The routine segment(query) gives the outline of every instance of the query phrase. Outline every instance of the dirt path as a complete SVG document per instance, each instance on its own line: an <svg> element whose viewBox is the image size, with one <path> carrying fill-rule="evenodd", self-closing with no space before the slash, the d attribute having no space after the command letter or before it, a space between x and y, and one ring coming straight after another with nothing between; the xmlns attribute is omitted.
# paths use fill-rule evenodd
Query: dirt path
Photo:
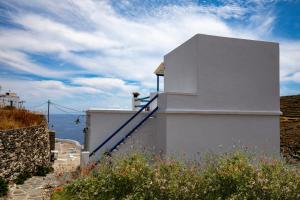
<svg viewBox="0 0 300 200"><path fill-rule="evenodd" d="M55 172L49 174L45 177L39 177L35 176L25 181L24 185L11 185L8 197L4 198L0 198L0 200L42 200L49 200L50 198L47 191L47 187L48 188L54 187L61 184L61 176L68 173L76 170L80 163L80 147L74 144L67 141L57 141L54 148L58 151L58 155L57 159L54 163L53 167Z"/></svg>

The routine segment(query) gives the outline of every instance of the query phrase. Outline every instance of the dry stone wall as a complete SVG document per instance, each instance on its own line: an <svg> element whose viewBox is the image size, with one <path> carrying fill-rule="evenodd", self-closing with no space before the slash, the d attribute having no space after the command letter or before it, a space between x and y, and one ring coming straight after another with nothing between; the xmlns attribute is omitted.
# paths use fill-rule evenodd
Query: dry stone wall
<svg viewBox="0 0 300 200"><path fill-rule="evenodd" d="M49 166L51 165L50 158L50 144L48 131L47 126L43 124L43 125L29 127L25 128L6 130L0 130L0 176L8 179L12 179L20 173L27 171L33 173L38 165Z"/></svg>

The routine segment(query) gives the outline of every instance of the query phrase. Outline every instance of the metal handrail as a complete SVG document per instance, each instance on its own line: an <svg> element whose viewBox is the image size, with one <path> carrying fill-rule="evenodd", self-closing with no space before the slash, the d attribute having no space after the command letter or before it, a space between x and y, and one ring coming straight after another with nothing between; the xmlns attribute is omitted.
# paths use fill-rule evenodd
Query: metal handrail
<svg viewBox="0 0 300 200"><path fill-rule="evenodd" d="M149 102L149 100L138 100L141 102Z"/></svg>
<svg viewBox="0 0 300 200"><path fill-rule="evenodd" d="M109 150L109 154L110 153L115 149L123 142L124 142L127 137L128 137L138 128L149 118L158 110L158 107L157 107L152 111L140 122L127 134L115 145Z"/></svg>
<svg viewBox="0 0 300 200"><path fill-rule="evenodd" d="M113 137L121 130L130 122L141 112L153 102L158 96L158 94L156 94L152 99L139 110L129 119L121 126L112 134L103 142L92 152L89 154L89 158L90 157L94 154L101 148Z"/></svg>
<svg viewBox="0 0 300 200"><path fill-rule="evenodd" d="M137 105L133 106L137 108L138 107L140 107L140 108L144 106L144 104L142 105Z"/></svg>
<svg viewBox="0 0 300 200"><path fill-rule="evenodd" d="M149 96L145 96L147 97L137 98L136 97L135 101L139 101L149 99L151 97Z"/></svg>

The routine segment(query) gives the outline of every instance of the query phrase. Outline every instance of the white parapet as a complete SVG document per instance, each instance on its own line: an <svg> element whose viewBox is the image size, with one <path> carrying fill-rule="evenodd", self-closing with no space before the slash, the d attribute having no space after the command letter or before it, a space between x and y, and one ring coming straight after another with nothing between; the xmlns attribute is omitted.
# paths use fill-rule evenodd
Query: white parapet
<svg viewBox="0 0 300 200"><path fill-rule="evenodd" d="M141 101L138 100L138 97L132 97L132 110L137 111L141 108L139 106L141 105Z"/></svg>
<svg viewBox="0 0 300 200"><path fill-rule="evenodd" d="M58 150L51 150L51 152L53 155L53 159L56 160L57 160L58 156Z"/></svg>
<svg viewBox="0 0 300 200"><path fill-rule="evenodd" d="M81 152L80 163L80 167L82 168L87 166L89 162L89 151L83 151Z"/></svg>

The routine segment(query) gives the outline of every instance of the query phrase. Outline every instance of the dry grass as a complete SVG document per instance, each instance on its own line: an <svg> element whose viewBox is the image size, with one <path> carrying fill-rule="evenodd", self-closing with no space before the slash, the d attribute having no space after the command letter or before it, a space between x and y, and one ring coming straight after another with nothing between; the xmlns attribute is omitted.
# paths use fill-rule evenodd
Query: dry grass
<svg viewBox="0 0 300 200"><path fill-rule="evenodd" d="M44 122L45 122L45 118L43 115L30 112L30 111L24 109L4 108L0 108L0 130L1 130L26 127L30 126L39 125Z"/></svg>

